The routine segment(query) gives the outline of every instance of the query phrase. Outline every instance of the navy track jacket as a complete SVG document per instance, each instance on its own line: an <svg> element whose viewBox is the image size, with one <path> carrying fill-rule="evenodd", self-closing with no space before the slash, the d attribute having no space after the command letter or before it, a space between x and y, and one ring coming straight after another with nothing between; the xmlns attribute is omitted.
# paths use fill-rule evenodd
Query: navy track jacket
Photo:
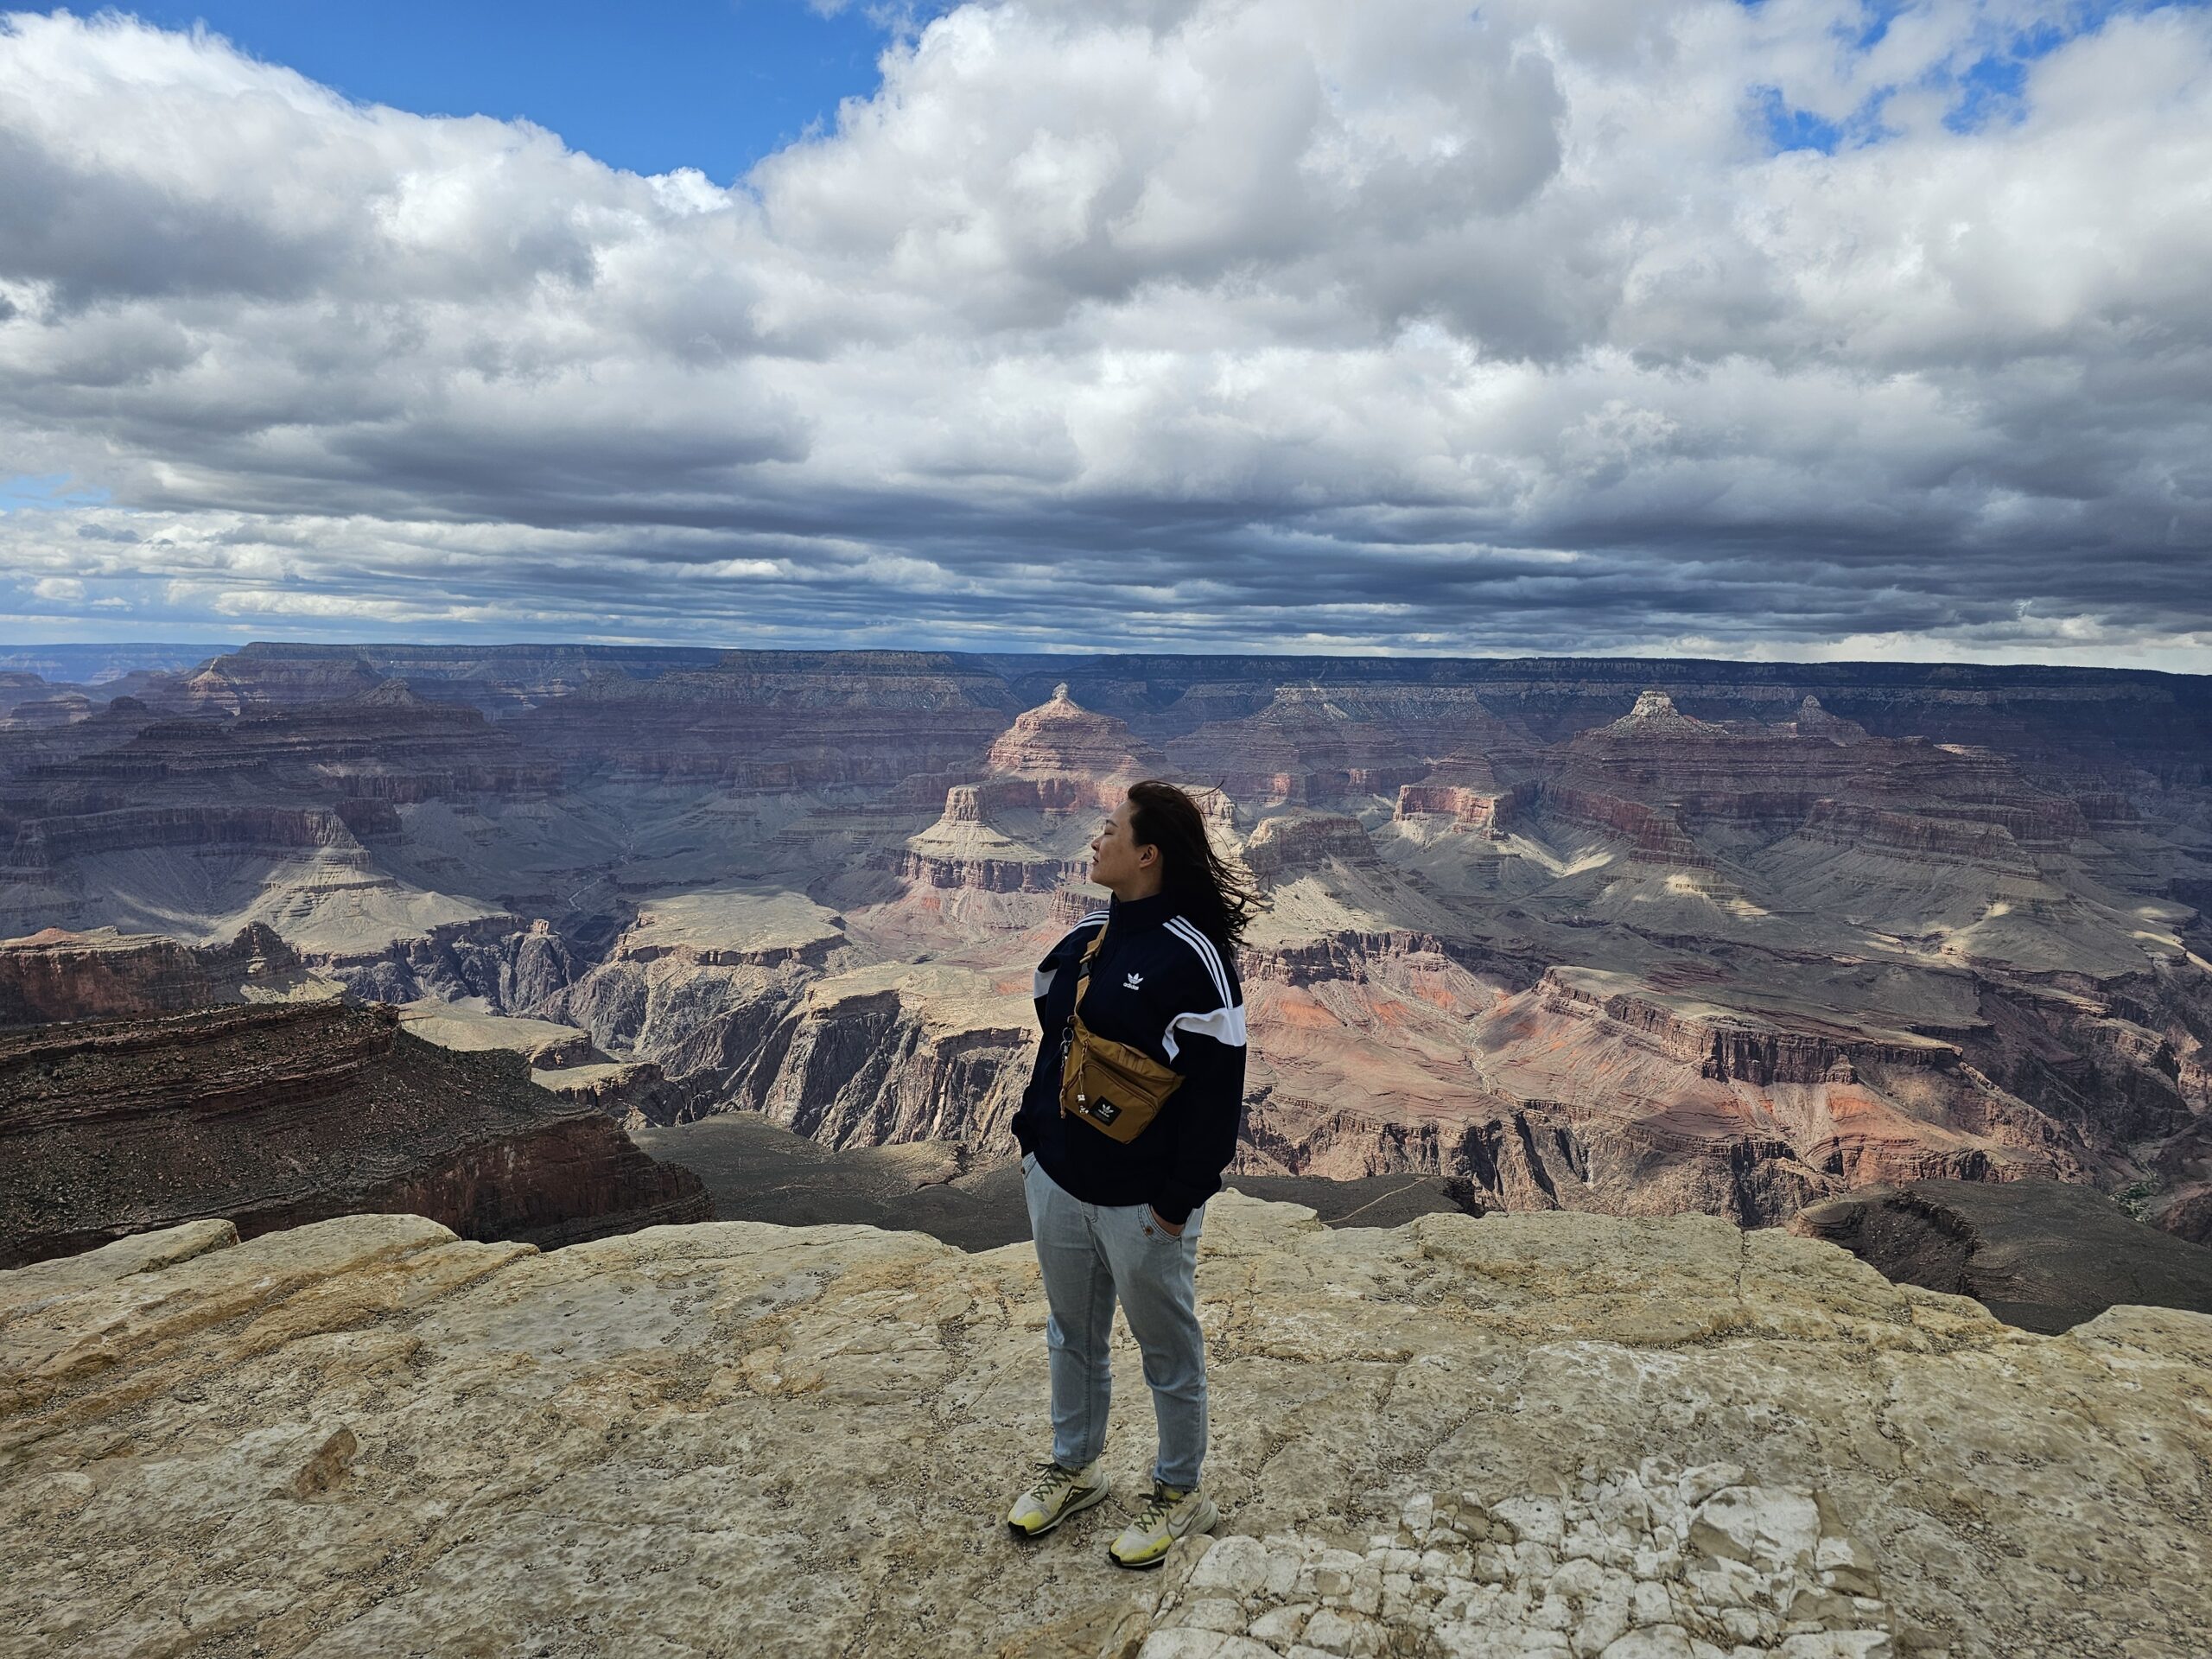
<svg viewBox="0 0 2212 1659"><path fill-rule="evenodd" d="M1037 969L1034 994L1042 1034L1033 1076L1013 1126L1015 1137L1063 1189L1083 1202L1103 1205L1151 1205L1167 1222L1179 1226L1219 1187L1241 1131L1246 1048L1242 988L1230 954L1201 933L1165 893L1090 912L1053 948ZM1184 1076L1157 1117L1133 1141L1123 1143L1059 1109L1061 1038L1077 994L1080 958L1103 925L1108 929L1081 1006L1084 1024L1096 1034L1137 1048Z"/></svg>

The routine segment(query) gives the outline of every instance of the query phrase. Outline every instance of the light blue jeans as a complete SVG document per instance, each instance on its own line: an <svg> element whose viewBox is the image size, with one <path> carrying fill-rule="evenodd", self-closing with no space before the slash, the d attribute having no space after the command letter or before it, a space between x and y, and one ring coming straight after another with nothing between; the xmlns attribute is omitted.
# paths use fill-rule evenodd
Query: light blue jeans
<svg viewBox="0 0 2212 1659"><path fill-rule="evenodd" d="M1065 1468L1083 1469L1104 1451L1111 1390L1109 1344L1117 1296L1142 1356L1144 1375L1152 1394L1158 1430L1157 1481L1185 1491L1197 1487L1208 1441L1205 1341L1195 1308L1194 1269L1204 1206L1193 1211L1181 1237L1167 1234L1152 1217L1148 1205L1103 1206L1086 1204L1068 1194L1029 1154L1023 1159L1026 1195L1046 1299L1054 1459Z"/></svg>

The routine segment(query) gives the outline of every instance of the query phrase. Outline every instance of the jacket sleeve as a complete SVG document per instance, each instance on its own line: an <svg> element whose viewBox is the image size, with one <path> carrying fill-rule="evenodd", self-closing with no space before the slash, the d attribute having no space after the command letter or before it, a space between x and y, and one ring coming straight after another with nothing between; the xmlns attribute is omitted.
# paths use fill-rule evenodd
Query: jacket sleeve
<svg viewBox="0 0 2212 1659"><path fill-rule="evenodd" d="M1192 941L1199 970L1191 977L1185 1011L1174 1015L1161 1042L1172 1066L1185 1079L1171 1099L1179 1122L1177 1150L1152 1205L1165 1220L1178 1226L1220 1188L1222 1174L1233 1158L1242 1126L1247 1039L1241 988L1234 969L1217 950Z"/></svg>
<svg viewBox="0 0 2212 1659"><path fill-rule="evenodd" d="M1060 975L1073 976L1087 941L1085 931L1092 918L1088 918L1056 944L1035 969L1033 983L1033 997L1040 1032L1039 1046L1023 1104L1015 1113L1011 1126L1013 1135L1024 1154L1034 1149L1036 1126L1029 1121L1029 1102L1050 1065L1056 1064L1058 1049L1056 1034L1047 1027L1047 998Z"/></svg>
<svg viewBox="0 0 2212 1659"><path fill-rule="evenodd" d="M1192 1211L1221 1189L1223 1173L1234 1156L1242 1125L1246 1048L1241 1040L1233 1045L1193 1033L1181 1041L1174 1065L1185 1079L1171 1098L1181 1120L1176 1156L1152 1205L1166 1221L1180 1227Z"/></svg>

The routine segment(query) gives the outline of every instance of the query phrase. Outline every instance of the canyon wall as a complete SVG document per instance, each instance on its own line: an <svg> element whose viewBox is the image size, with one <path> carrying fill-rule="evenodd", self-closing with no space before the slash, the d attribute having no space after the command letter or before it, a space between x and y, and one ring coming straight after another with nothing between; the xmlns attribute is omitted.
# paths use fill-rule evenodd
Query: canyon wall
<svg viewBox="0 0 2212 1659"><path fill-rule="evenodd" d="M646 1158L605 1115L532 1088L520 1060L503 1053L456 1054L406 1034L391 1009L360 1010L329 1001L236 1007L135 1020L50 1024L0 1035L0 1262L15 1267L195 1219L220 1218L245 1236L361 1211L427 1214L465 1236L557 1245L653 1224L703 1219L711 1208L696 1176Z"/></svg>
<svg viewBox="0 0 2212 1659"><path fill-rule="evenodd" d="M571 1028L602 1071L555 1085L607 1115L660 1122L753 1110L840 1148L952 1136L999 1158L1034 1047L1029 969L1101 895L1083 882L1096 823L1135 778L1164 772L1196 786L1220 850L1244 861L1269 900L1244 950L1253 1045L1243 1171L1285 1177L1413 1173L1474 1184L1494 1205L1638 1214L1687 1207L1762 1223L1870 1182L2054 1179L2102 1187L2185 1237L2212 1229L2212 682L2154 673L1914 665L1062 657L266 645L130 683L130 693L58 721L27 679L0 724L0 931L147 939L146 1007L334 986L357 1000L451 1002ZM0 957L0 991L29 1018L122 1009L119 969L43 947ZM261 967L191 965L246 937Z"/></svg>

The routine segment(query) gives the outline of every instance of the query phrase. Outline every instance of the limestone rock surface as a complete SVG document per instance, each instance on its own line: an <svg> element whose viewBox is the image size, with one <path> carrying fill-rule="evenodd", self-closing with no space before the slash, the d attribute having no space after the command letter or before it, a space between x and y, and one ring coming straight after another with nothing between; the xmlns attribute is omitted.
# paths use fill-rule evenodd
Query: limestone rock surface
<svg viewBox="0 0 2212 1659"><path fill-rule="evenodd" d="M421 1217L355 1216L238 1243L225 1223L203 1223L0 1275L0 1517L16 1570L0 1578L0 1646L13 1656L974 1655L1259 1659L1265 1656L1547 1654L1567 1659L2077 1656L2198 1659L2212 1612L2203 1557L2212 1452L2212 1318L2121 1307L2058 1338L2010 1330L1967 1300L1897 1286L1828 1244L1700 1218L1428 1216L1393 1231L1325 1230L1307 1211L1222 1196L1205 1212L1198 1287L1211 1352L1217 1537L1186 1542L1159 1575L1118 1573L1103 1548L1138 1494L1152 1433L1132 1350L1119 1350L1122 1395L1106 1458L1116 1497L1027 1548L1000 1523L1010 1488L1046 1442L1043 1306L1026 1247L967 1256L914 1233L736 1223L656 1229L556 1251L463 1242Z"/></svg>

